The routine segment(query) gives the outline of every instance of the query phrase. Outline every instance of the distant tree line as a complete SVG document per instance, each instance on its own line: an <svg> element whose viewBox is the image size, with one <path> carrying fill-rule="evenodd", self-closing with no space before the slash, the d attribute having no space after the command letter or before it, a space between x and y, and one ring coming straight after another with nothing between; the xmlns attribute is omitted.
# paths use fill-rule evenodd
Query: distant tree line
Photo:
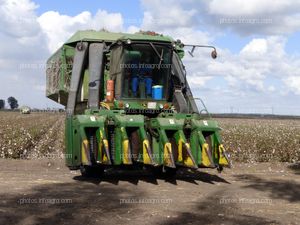
<svg viewBox="0 0 300 225"><path fill-rule="evenodd" d="M60 113L65 112L65 109L59 108L50 108L48 107L44 109L31 108L31 112L45 112ZM8 104L10 109L13 110L18 109L19 105L17 99L14 97L12 96L8 98L7 101ZM4 99L0 99L0 110L6 109L5 108L5 103L6 103Z"/></svg>
<svg viewBox="0 0 300 225"><path fill-rule="evenodd" d="M1 99L0 100L0 109L4 109L5 107L5 100Z"/></svg>
<svg viewBox="0 0 300 225"><path fill-rule="evenodd" d="M19 107L17 99L14 97L12 96L7 99L7 103L9 104L10 109L12 109L13 110L18 108ZM5 100L1 99L0 100L0 109L4 109L5 107Z"/></svg>

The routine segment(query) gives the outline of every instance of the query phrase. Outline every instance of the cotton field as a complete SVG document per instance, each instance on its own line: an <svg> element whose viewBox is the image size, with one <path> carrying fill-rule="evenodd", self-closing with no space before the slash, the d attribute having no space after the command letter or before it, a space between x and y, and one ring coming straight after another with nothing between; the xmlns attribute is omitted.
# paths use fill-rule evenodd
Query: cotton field
<svg viewBox="0 0 300 225"><path fill-rule="evenodd" d="M274 119L246 119L218 118L217 120L222 130L221 134L223 139L224 145L229 153L232 160L240 162L270 162L274 161L287 162L300 162L300 120ZM50 154L63 157L64 145L64 114L58 113L35 113L24 115L17 112L0 112L0 158L20 158L24 159L33 158L43 158Z"/></svg>
<svg viewBox="0 0 300 225"><path fill-rule="evenodd" d="M62 154L64 146L64 115L57 113L43 113L21 114L17 112L0 112L0 158L20 158L24 159L31 158L41 158L48 154Z"/></svg>
<svg viewBox="0 0 300 225"><path fill-rule="evenodd" d="M217 119L222 130L221 134L225 145L230 153L232 160L242 162L269 162L273 161L288 162L300 162L300 120L274 119L225 119Z"/></svg>

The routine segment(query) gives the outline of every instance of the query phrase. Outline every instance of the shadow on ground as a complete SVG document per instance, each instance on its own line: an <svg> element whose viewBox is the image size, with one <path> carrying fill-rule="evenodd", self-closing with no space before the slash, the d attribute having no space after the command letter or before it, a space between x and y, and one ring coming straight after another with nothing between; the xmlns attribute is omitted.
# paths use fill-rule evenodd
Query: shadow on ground
<svg viewBox="0 0 300 225"><path fill-rule="evenodd" d="M182 212L179 211L177 217L171 220L159 224L166 225L171 225L194 224L217 224L228 225L237 224L254 225L281 224L276 221L256 216L252 216L244 214L240 209L238 203L223 204L221 200L224 193L223 191L219 191L211 194L212 195L207 196L205 201L199 202L195 204L193 210Z"/></svg>
<svg viewBox="0 0 300 225"><path fill-rule="evenodd" d="M299 163L295 163L288 166L288 168L295 172L296 175L300 175L300 161Z"/></svg>
<svg viewBox="0 0 300 225"><path fill-rule="evenodd" d="M254 175L236 175L235 177L239 180L247 183L242 187L246 188L250 188L269 193L270 198L288 200L286 201L293 202L299 202L300 200L300 184L293 181L279 180L272 180L272 181L265 179L263 179Z"/></svg>
<svg viewBox="0 0 300 225"><path fill-rule="evenodd" d="M144 196L143 192L126 187L121 188L108 185L97 186L89 184L84 184L80 182L75 182L71 183L68 183L41 185L33 189L30 194L24 195L23 193L12 195L0 195L0 224L41 224L45 225L62 224L102 224L102 218L107 223L109 220L112 224L117 222L116 220L118 215L128 215L128 211L138 206L137 204L120 204L120 200L125 198L131 197Z"/></svg>
<svg viewBox="0 0 300 225"><path fill-rule="evenodd" d="M0 195L0 224L4 224L8 225L13 224L41 224L45 225L60 224L94 224L125 224L135 225L140 224L153 224L154 217L148 221L151 210L162 212L157 215L159 221L165 221L169 209L159 204L121 204L121 200L132 199L150 199L159 196L163 197L158 194L152 195L151 187L145 190L136 185L140 179L152 184L157 185L157 180L163 178L156 178L151 174L139 173L135 174L130 172L125 177L123 173L108 174L100 179L98 178L84 179L80 176L75 177L76 182L43 184L35 187L27 193L10 194L8 190L6 194ZM188 182L192 182L201 181L211 183L217 182L228 183L227 181L215 175L211 175L201 172L186 172L178 174L171 185L178 180L184 180ZM169 207L174 208L184 208L174 199ZM118 184L119 181L127 181L132 184L122 185L110 185L113 184ZM147 215L148 219L144 219L143 215ZM175 198L171 193L168 197Z"/></svg>
<svg viewBox="0 0 300 225"><path fill-rule="evenodd" d="M219 201L224 195L224 191L216 191L205 197L204 201L186 203L173 201L169 207L165 208L163 206L154 204L120 204L121 199L136 198L151 198L151 194L142 191L134 185L118 186L107 184L95 185L87 182L74 182L70 183L50 184L41 185L33 189L30 194L24 195L22 193L11 195L0 195L0 224L26 224L56 225L63 224L84 225L105 224L128 224L132 225L145 224L161 224L165 225L184 224L225 224L277 224L276 221L271 221L261 217L245 215L240 209L237 204L223 204ZM44 201L49 200L58 200L62 203L49 204L39 203L41 199ZM158 215L150 216L152 210L161 212ZM169 218L165 215L174 215L174 217ZM32 203L36 199L38 203ZM67 200L71 200L70 202L66 203Z"/></svg>
<svg viewBox="0 0 300 225"><path fill-rule="evenodd" d="M230 184L229 182L219 176L196 170L196 171L186 169L182 169L177 172L176 176L169 176L171 177L163 176L154 176L151 172L142 170L134 170L130 171L130 170L125 171L119 170L113 170L109 171L98 177L87 178L80 176L76 176L72 179L84 182L88 182L99 185L102 182L108 182L113 184L118 185L120 181L125 181L133 184L138 186L139 181L143 181L151 184L158 185L158 180L163 180L174 185L177 185L177 181L183 181L197 185L199 185L198 181L199 182L203 182L211 184L220 183L225 183Z"/></svg>

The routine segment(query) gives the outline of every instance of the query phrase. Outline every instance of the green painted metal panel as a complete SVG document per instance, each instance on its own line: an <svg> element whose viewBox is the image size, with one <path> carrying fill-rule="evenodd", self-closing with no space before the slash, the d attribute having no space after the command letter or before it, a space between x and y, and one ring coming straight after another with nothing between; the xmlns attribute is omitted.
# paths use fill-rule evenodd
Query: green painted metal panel
<svg viewBox="0 0 300 225"><path fill-rule="evenodd" d="M123 153L122 148L122 136L120 128L116 128L115 131L115 141L114 139L115 146L114 151L115 149L115 155L114 153L113 159L114 165L118 165L122 164L122 158L123 154L121 153Z"/></svg>
<svg viewBox="0 0 300 225"><path fill-rule="evenodd" d="M69 44L81 41L98 41L113 42L119 40L127 40L127 39L139 41L144 41L142 40L148 41L167 42L171 42L174 40L170 37L161 35L152 35L142 34L136 33L138 34L121 33L117 33L101 31L78 31L64 44Z"/></svg>

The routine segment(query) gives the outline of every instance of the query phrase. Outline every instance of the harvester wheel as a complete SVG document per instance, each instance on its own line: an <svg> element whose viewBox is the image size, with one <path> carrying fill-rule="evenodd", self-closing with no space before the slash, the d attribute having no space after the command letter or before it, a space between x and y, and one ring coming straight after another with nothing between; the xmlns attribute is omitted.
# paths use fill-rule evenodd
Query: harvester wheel
<svg viewBox="0 0 300 225"><path fill-rule="evenodd" d="M104 170L104 169L98 166L89 166L83 165L85 166L80 166L80 170L83 177L99 177L103 174Z"/></svg>

